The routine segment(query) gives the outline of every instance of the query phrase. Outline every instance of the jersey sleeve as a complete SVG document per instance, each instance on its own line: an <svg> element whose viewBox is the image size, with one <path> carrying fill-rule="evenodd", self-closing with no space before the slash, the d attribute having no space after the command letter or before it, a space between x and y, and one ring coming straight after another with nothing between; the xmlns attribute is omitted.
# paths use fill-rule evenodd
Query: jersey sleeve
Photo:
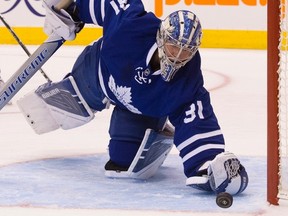
<svg viewBox="0 0 288 216"><path fill-rule="evenodd" d="M81 20L85 23L90 24L94 24L105 28L111 25L115 25L119 22L119 18L121 19L134 16L141 15L145 11L144 6L141 0L132 0L134 1L128 0L76 0L76 4L79 12L79 16Z"/></svg>
<svg viewBox="0 0 288 216"><path fill-rule="evenodd" d="M224 144L225 146L224 138L211 104L210 101L210 97L208 92L203 86L197 93L194 101L193 102L182 107L180 111L169 116L170 121L175 127L174 143L179 151L184 165L184 172L187 177L197 175L198 168L204 163L209 160L211 160L218 154L224 151Z"/></svg>

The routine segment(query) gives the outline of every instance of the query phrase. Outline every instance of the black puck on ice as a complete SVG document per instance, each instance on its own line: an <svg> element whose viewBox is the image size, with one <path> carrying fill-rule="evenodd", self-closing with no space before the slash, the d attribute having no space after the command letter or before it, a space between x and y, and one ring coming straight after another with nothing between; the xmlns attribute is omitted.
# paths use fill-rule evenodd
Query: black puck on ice
<svg viewBox="0 0 288 216"><path fill-rule="evenodd" d="M229 208L233 203L233 199L232 195L226 192L222 192L218 194L216 198L216 202L219 207L224 208Z"/></svg>

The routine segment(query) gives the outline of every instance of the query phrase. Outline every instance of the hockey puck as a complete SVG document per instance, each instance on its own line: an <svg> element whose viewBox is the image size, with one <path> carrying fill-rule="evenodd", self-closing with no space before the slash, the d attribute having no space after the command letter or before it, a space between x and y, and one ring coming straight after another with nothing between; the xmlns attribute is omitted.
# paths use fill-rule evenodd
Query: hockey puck
<svg viewBox="0 0 288 216"><path fill-rule="evenodd" d="M218 194L216 198L216 202L219 207L224 208L229 208L233 203L233 199L232 195L226 192L222 192Z"/></svg>

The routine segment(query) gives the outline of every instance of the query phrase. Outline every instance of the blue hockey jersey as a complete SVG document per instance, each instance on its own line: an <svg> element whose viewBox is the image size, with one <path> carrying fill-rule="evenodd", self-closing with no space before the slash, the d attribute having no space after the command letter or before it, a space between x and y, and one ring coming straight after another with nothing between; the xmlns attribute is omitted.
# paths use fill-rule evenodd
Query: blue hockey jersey
<svg viewBox="0 0 288 216"><path fill-rule="evenodd" d="M210 97L208 92L203 86L203 78L201 70L201 59L198 51L193 59L178 71L173 79L169 82L165 82L162 78L159 71L153 71L149 63L153 54L157 50L156 36L161 20L156 17L153 13L145 11L143 4L140 0L77 0L76 3L79 10L80 19L86 23L91 23L103 27L103 37L90 48L95 50L95 56L88 60L96 63L89 66L86 75L91 82L95 80L95 76L99 76L101 88L105 95L109 99L118 106L129 110L134 113L141 114L148 116L159 117L168 116L170 121L175 127L175 133L174 142L178 149L183 160L185 172L187 176L195 175L195 171L201 162L211 159L217 154L224 151L224 139L217 120L210 102Z"/></svg>

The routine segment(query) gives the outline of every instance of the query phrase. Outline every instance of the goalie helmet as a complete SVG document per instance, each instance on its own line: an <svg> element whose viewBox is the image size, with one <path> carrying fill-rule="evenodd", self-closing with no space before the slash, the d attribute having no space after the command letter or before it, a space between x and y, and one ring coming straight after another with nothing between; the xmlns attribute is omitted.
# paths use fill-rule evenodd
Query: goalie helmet
<svg viewBox="0 0 288 216"><path fill-rule="evenodd" d="M201 43L202 31L201 25L199 20L195 14L189 11L184 10L180 10L172 13L166 18L162 21L156 37L157 42L160 61L161 73L162 76L165 81L170 81L178 70L191 60L197 51Z"/></svg>

